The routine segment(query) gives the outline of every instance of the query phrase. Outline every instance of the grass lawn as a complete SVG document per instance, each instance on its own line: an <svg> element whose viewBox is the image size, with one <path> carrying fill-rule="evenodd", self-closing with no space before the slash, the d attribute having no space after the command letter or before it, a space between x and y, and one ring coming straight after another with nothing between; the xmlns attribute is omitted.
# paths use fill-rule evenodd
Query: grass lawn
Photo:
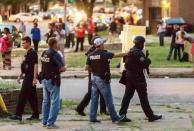
<svg viewBox="0 0 194 131"><path fill-rule="evenodd" d="M149 43L151 44L147 44L146 48L148 49L150 53L150 57L152 61L151 67L164 67L162 68L169 67L178 67L183 68L188 67L192 67L192 63L190 62L181 62L173 60L167 61L166 59L168 55L169 51L169 44L165 44L165 46L164 47L160 47L158 43ZM187 42L185 51L189 52L190 44L188 43ZM173 57L172 55L171 60Z"/></svg>
<svg viewBox="0 0 194 131"><path fill-rule="evenodd" d="M0 90L5 90L14 89L18 89L22 87L17 83L14 81L10 81L0 80Z"/></svg>
<svg viewBox="0 0 194 131"><path fill-rule="evenodd" d="M86 61L87 56L86 58L85 53L86 52L80 52L76 53L73 52L66 54L65 58L66 60L67 67L73 68L72 67L80 68L84 68ZM111 68L115 68L118 63L119 63L121 59L120 58L116 58L112 60L111 61L110 66ZM117 51L112 51L115 52L119 52Z"/></svg>
<svg viewBox="0 0 194 131"><path fill-rule="evenodd" d="M146 48L147 49L148 49L150 53L150 57L152 61L151 67L159 68L159 67L163 68L167 68L169 67L173 68L174 67L183 68L192 67L192 64L189 62L185 62L173 61L175 60L168 61L166 60L169 50L169 44L165 43L165 45L164 47L160 47L158 43L147 43ZM71 52L65 54L65 60L68 68L84 68L86 60L85 52L79 52L77 53ZM12 52L12 57L16 57L23 56L25 52L24 50L16 50ZM121 60L120 58L115 58L111 60L110 66L111 68L115 68L116 66ZM106 36L104 35L107 34L107 31L103 31L98 33L102 36ZM187 43L186 46L187 53L190 47L190 44ZM112 52L121 52L121 50L112 50ZM2 62L1 57L0 55L0 62ZM43 45L43 47L46 47L48 45ZM40 50L39 55L42 53Z"/></svg>
<svg viewBox="0 0 194 131"><path fill-rule="evenodd" d="M181 68L192 67L192 64L189 62L185 62L173 61L175 60L168 61L166 60L169 50L169 44L165 44L165 46L164 47L160 47L158 43L149 43L151 44L147 44L146 49L148 49L150 53L150 57L152 61L151 67L159 68L160 67L165 68L172 67L170 68L176 67ZM82 52L76 53L72 52L67 54L66 55L66 62L68 67L74 67L83 68L85 65L86 60L86 56L83 54L86 52ZM117 59L112 59L110 65L111 68L115 68L118 63L119 63L121 59L119 58L115 58ZM190 46L191 45L187 44L186 49L186 51L188 51ZM111 50L114 52L122 52L119 50Z"/></svg>

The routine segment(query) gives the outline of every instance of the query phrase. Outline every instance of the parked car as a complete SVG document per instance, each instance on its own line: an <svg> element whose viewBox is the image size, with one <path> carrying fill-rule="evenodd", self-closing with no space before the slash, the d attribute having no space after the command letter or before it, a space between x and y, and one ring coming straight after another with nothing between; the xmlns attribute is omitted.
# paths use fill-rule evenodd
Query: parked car
<svg viewBox="0 0 194 131"><path fill-rule="evenodd" d="M184 27L185 31L189 33L193 31L193 26L191 24L187 24L183 18L166 18L168 19L163 19L162 21L166 26L166 35L169 36L172 34L173 29L173 25L185 26Z"/></svg>
<svg viewBox="0 0 194 131"><path fill-rule="evenodd" d="M42 18L39 16L32 13L18 13L20 14L12 15L9 17L9 21L20 22L20 21L29 22L35 22L42 21Z"/></svg>
<svg viewBox="0 0 194 131"><path fill-rule="evenodd" d="M49 12L39 12L38 15L43 19L51 19L52 14Z"/></svg>
<svg viewBox="0 0 194 131"><path fill-rule="evenodd" d="M21 44L21 42L22 34L18 32L17 28L13 25L11 24L0 24L0 37L3 36L4 32L3 32L5 27L9 29L11 34L12 34L13 44L14 42L14 47L15 47L19 48Z"/></svg>

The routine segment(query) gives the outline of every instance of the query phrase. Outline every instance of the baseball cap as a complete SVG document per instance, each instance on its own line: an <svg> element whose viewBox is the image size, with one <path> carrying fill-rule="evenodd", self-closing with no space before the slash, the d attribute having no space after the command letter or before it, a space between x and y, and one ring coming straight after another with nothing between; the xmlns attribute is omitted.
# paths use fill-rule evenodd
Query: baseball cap
<svg viewBox="0 0 194 131"><path fill-rule="evenodd" d="M97 46L103 45L106 41L105 39L101 38L96 38L94 41L94 45Z"/></svg>

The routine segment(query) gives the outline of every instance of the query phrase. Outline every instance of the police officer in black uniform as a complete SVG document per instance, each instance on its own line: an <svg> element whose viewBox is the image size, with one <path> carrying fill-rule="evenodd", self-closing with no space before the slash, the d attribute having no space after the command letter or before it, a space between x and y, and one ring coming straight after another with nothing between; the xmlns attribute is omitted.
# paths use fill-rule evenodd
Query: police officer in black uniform
<svg viewBox="0 0 194 131"><path fill-rule="evenodd" d="M92 87L91 78L91 72L88 72L88 91L85 95L84 97L76 108L75 111L76 109L76 113L77 111L79 115L85 116L86 114L84 112L85 107L89 104L91 97L91 91ZM107 111L106 112L106 107L105 102L103 98L103 97L99 91L100 95L100 113L103 114L109 115ZM94 51L95 51L96 48L94 44L93 45L93 46L87 51L85 55L87 56ZM94 40L101 37L97 36L94 36L91 41L91 43L94 43Z"/></svg>
<svg viewBox="0 0 194 131"><path fill-rule="evenodd" d="M20 79L23 78L24 78L19 96L15 114L10 117L10 119L15 120L22 120L22 115L24 111L24 107L25 107L27 101L29 102L33 112L32 116L26 120L30 120L39 119L38 103L37 96L36 88L38 69L38 56L34 49L31 48L31 38L27 36L23 38L22 39L22 44L23 48L27 51L23 61L21 65L21 74L18 78L18 83L20 83Z"/></svg>
<svg viewBox="0 0 194 131"><path fill-rule="evenodd" d="M125 93L121 104L121 108L119 114L121 115L125 115L125 120L124 118L123 122L130 122L131 120L126 117L127 111L130 101L131 100L133 96L135 91L137 91L138 95L140 100L141 106L145 114L148 118L149 122L151 122L162 118L162 116L160 115L154 115L154 114L149 104L147 93L147 86L144 74L144 70L149 68L150 63L151 65L151 60L145 56L143 52L142 51L144 47L145 39L145 38L141 36L137 36L134 38L134 42L135 46L132 48L130 50L124 60L125 64L126 73L125 75L126 81L125 86L126 84Z"/></svg>

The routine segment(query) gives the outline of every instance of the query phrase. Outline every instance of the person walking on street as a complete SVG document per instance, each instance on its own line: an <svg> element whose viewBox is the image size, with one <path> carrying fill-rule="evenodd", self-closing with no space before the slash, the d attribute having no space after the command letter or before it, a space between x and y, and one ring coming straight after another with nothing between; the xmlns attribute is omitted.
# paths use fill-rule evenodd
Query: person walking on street
<svg viewBox="0 0 194 131"><path fill-rule="evenodd" d="M84 22L82 20L78 25L76 29L76 35L77 39L75 52L78 52L79 47L79 43L81 46L80 50L83 51L84 49L83 43L84 45L85 31L86 31Z"/></svg>
<svg viewBox="0 0 194 131"><path fill-rule="evenodd" d="M171 38L171 42L169 54L167 58L167 60L170 60L171 59L171 55L172 55L174 49L174 60L178 59L177 58L177 55L175 49L176 44L175 46L176 42L176 33L180 30L178 28L180 27L178 25L174 25L173 28L173 30Z"/></svg>
<svg viewBox="0 0 194 131"><path fill-rule="evenodd" d="M122 116L118 116L114 107L112 93L110 83L111 76L110 71L109 60L113 58L114 57L118 57L121 55L117 55L108 51L104 50L104 45L105 41L101 38L98 38L94 40L94 42L96 49L95 51L89 54L87 59L86 66L86 70L87 70L92 73L92 88L91 99L90 114L89 121L95 123L99 123L100 121L96 118L98 106L99 91L101 93L104 99L109 112L113 123L121 121L124 117Z"/></svg>
<svg viewBox="0 0 194 131"><path fill-rule="evenodd" d="M43 117L42 122L43 126L48 128L49 129L55 129L60 128L55 124L60 108L60 86L61 82L60 73L65 71L66 70L64 66L63 60L59 53L57 53L58 49L58 46L56 38L50 38L48 43L49 49L45 50L42 54L41 56L42 70L40 74L41 83L43 84L43 96L42 111Z"/></svg>
<svg viewBox="0 0 194 131"><path fill-rule="evenodd" d="M149 68L150 63L151 65L151 60L145 56L143 52L142 51L144 47L145 42L145 38L141 36L136 36L134 39L134 47L130 49L130 50L127 54L124 60L125 64L125 68L126 72L124 76L122 76L125 80L125 93L122 100L121 107L119 113L120 115L124 115L125 117L122 122L130 122L131 120L127 118L127 112L129 104L134 94L136 90L138 94L140 100L141 106L144 112L147 117L149 122L153 122L154 121L162 118L162 116L160 115L154 115L154 114L149 104L147 93L147 85L144 74L144 70Z"/></svg>
<svg viewBox="0 0 194 131"><path fill-rule="evenodd" d="M157 27L158 28L157 33L159 37L159 40L160 46L164 46L164 42L165 32L166 31L165 26L163 23L164 22L160 22Z"/></svg>
<svg viewBox="0 0 194 131"><path fill-rule="evenodd" d="M92 86L91 76L91 72L88 72L88 91L85 95L84 97L75 109L78 114L83 116L87 115L84 112L84 110L89 103L91 98ZM103 114L109 115L107 111L106 112L106 107L104 99L101 93L99 91L100 97L100 113ZM87 56L91 53L96 50L95 46L93 43L93 46L89 49L85 55ZM101 37L98 36L96 36L92 38L91 42L94 43L94 41L96 39Z"/></svg>
<svg viewBox="0 0 194 131"><path fill-rule="evenodd" d="M24 111L24 107L25 107L27 101L29 102L33 112L32 116L29 118L26 119L29 120L38 120L39 118L38 104L36 88L38 71L38 56L36 52L31 47L31 38L27 36L22 38L22 45L25 50L26 50L26 55L24 56L24 60L21 65L21 75L18 77L17 82L20 83L20 80L23 78L22 88L21 89L16 107L16 109L15 114L10 117L10 119L15 120L22 120L22 115Z"/></svg>
<svg viewBox="0 0 194 131"><path fill-rule="evenodd" d="M34 46L35 51L38 52L38 46L41 39L41 33L39 28L38 27L38 23L34 23L34 26L31 30L32 39Z"/></svg>

